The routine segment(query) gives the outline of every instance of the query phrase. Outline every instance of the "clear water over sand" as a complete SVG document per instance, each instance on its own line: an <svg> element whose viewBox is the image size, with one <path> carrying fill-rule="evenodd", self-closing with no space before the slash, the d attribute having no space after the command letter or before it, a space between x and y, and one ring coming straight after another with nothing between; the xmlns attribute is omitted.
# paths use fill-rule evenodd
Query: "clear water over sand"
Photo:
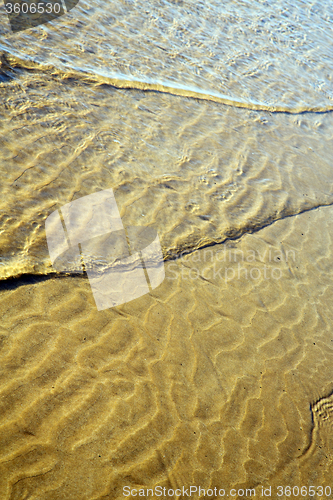
<svg viewBox="0 0 333 500"><path fill-rule="evenodd" d="M137 2L81 3L69 14L42 27L13 35L1 16L0 218L1 403L0 452L0 499L123 499L123 485L138 489L159 486L176 489L193 485L209 488L238 489L272 487L272 498L278 485L332 487L332 390L333 371L332 292L332 97L331 26L333 15L332 4L226 2L222 7L217 3L159 2L154 6ZM166 280L152 293L112 309L97 311L87 277L78 277L75 262L66 277L57 275L51 265L45 237L45 218L69 201L112 187L124 225L149 226L158 230L165 262Z"/></svg>

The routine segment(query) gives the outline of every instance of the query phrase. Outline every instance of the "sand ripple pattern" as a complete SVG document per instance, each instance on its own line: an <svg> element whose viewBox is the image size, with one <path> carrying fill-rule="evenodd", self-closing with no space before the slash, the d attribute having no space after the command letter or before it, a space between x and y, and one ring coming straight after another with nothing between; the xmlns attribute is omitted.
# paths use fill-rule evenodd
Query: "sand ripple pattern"
<svg viewBox="0 0 333 500"><path fill-rule="evenodd" d="M240 240L197 251L186 257L166 264L166 280L153 293L113 309L97 312L88 281L81 278L46 279L38 283L10 282L1 295L1 372L0 483L1 499L85 500L121 499L124 484L138 489L159 485L173 488L196 484L204 487L237 488L285 485L332 485L332 413L333 369L332 246L333 224L332 209L328 207L279 221L254 234L244 235ZM225 252L244 256L244 260L223 259ZM235 279L224 280L225 269L235 269ZM242 269L238 278L238 264Z"/></svg>
<svg viewBox="0 0 333 500"><path fill-rule="evenodd" d="M158 230L166 260L185 252L257 230L278 219L333 202L333 196L330 187L333 180L332 165L333 113L294 115L241 109L212 102L175 96L163 93L121 89L52 70L42 72L33 67L28 71L3 58L3 77L6 81L0 84L4 102L0 124L1 129L0 150L1 187L0 216L1 223L0 242L1 249L0 278L6 278L26 273L53 273L47 250L44 223L49 214L70 201L100 190L113 188L124 225L152 226Z"/></svg>

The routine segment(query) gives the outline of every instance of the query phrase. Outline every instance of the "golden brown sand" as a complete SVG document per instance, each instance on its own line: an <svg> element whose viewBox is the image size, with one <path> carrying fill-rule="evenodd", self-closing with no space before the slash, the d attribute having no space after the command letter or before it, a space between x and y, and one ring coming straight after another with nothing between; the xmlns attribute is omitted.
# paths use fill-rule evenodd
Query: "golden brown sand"
<svg viewBox="0 0 333 500"><path fill-rule="evenodd" d="M18 276L23 273L52 273L45 237L45 220L48 215L70 201L104 189L113 189L123 222L127 226L154 226L159 233L165 257L170 258L187 249L191 250L263 227L275 220L316 207L333 203L333 196L329 187L333 181L332 160L333 113L297 115L254 111L202 100L184 98L162 93L118 89L56 71L22 70L15 58L10 58L12 80L0 85L2 98L4 102L0 123L0 154L1 182L0 191L1 249L0 278Z"/></svg>
<svg viewBox="0 0 333 500"><path fill-rule="evenodd" d="M326 207L279 221L255 234L247 235L236 241L200 250L166 265L166 278L162 285L150 294L118 307L97 312L87 278L66 277L27 284L13 281L1 295L1 452L0 497L4 499L121 499L124 485L139 489L160 485L172 488L194 485L209 488L256 488L258 496L262 485L276 490L276 486L332 486L332 382L333 348L331 291L332 265L331 236L333 228L332 208ZM229 278L235 269L235 278L224 281L226 267ZM242 269L238 280L238 263Z"/></svg>
<svg viewBox="0 0 333 500"><path fill-rule="evenodd" d="M122 499L124 485L136 489L160 486L174 489L191 486L231 489L256 488L256 497L260 497L261 487L272 487L272 498L277 498L277 486L333 487L332 448L333 377L332 210L332 113L276 113L269 103L257 110L225 105L208 99L172 95L172 90L147 84L146 90L117 88L114 80L62 72L51 65L42 69L5 56L1 68L6 76L0 86L2 102L0 121L0 249L0 341L0 500L83 500ZM112 187L125 226L151 226L158 230L165 260L166 279L152 293L112 309L97 311L87 277L74 275L54 276L45 239L45 218L67 202ZM308 86L305 69L302 75L301 94L328 111L327 100L320 88ZM278 94L285 110L293 99L281 83ZM44 31L45 43L65 33ZM267 87L260 97L262 103L275 88ZM295 33L294 42L300 51L305 43ZM259 67L252 74L264 89ZM273 67L271 81L280 82ZM239 67L243 57L241 53L234 63Z"/></svg>

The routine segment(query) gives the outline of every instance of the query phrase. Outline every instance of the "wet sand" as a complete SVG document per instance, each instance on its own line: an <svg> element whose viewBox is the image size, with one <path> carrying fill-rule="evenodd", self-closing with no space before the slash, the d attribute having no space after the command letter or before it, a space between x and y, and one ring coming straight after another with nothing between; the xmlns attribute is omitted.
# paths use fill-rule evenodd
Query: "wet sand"
<svg viewBox="0 0 333 500"><path fill-rule="evenodd" d="M262 498L262 488L272 488L272 498L330 498L333 490L332 445L333 386L332 205L332 138L333 134L331 44L332 6L298 2L242 4L236 2L193 4L184 0L146 6L126 0L103 10L103 2L87 4L81 0L77 8L56 22L13 36L2 16L0 23L0 174L0 500L90 500L138 498L124 495L124 485L137 490L159 486L174 490L193 487L224 489L229 498L249 498L245 490L255 488L257 498ZM87 275L77 275L82 263L70 262L67 274L58 274L51 264L45 234L45 218L68 202L112 188L124 226L150 227L159 232L166 274L163 283L148 294L118 307L97 311ZM316 494L279 494L278 487L315 487ZM165 498L187 498L187 493L174 493ZM191 498L208 498L195 492Z"/></svg>
<svg viewBox="0 0 333 500"><path fill-rule="evenodd" d="M258 493L265 486L331 486L332 468L332 373L333 349L331 291L332 267L331 236L333 227L332 208L326 207L279 221L257 233L226 244L203 249L166 264L166 277L162 285L150 294L118 307L97 312L87 278L67 277L26 284L13 280L1 294L1 415L1 483L2 498L85 499L124 498L122 487L145 488L159 485L169 488L196 485L206 488L256 488Z"/></svg>
<svg viewBox="0 0 333 500"><path fill-rule="evenodd" d="M2 67L12 79L0 85L4 105L0 121L1 133L0 166L2 175L0 210L2 230L0 236L1 255L0 279L28 273L47 274L52 272L45 236L45 219L54 211L70 201L104 189L113 189L124 225L153 227L158 231L165 259L173 258L185 251L189 251L257 230L276 220L316 207L333 204L330 185L333 181L331 162L333 157L332 148L333 112L297 114L250 110L197 99L175 96L162 92L147 92L135 89L126 90L61 72L22 68L16 59L7 57ZM70 271L78 271L74 264Z"/></svg>

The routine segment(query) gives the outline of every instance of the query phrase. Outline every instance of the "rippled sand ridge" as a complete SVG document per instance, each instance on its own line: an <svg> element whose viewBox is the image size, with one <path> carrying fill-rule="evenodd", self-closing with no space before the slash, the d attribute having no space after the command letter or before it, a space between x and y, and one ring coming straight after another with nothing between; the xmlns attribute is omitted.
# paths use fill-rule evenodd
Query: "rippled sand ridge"
<svg viewBox="0 0 333 500"><path fill-rule="evenodd" d="M89 80L73 78L55 70L45 73L37 69L26 71L15 58L6 57L3 64L4 69L11 78L2 88L4 102L0 156L2 168L1 203L2 232L0 236L2 255L0 277L16 276L23 273L52 273L45 237L45 219L56 209L73 200L100 190L113 188L124 225L153 226L158 230L166 259L183 252L258 229L273 221L314 207L331 204L333 200L329 187L333 180L332 162L332 113L291 114L249 110L207 101L133 89L127 91Z"/></svg>
<svg viewBox="0 0 333 500"><path fill-rule="evenodd" d="M332 498L333 486L333 305L332 282L333 186L332 153L333 125L331 41L332 6L327 3L255 2L195 3L184 0L149 3L128 0L108 3L80 1L74 10L51 23L13 35L4 14L0 21L0 172L0 500L90 500L139 498L123 492L145 490L159 486L173 492L166 498L189 498L182 490L193 486L225 492L224 498L250 498L245 491L255 489L255 498L263 498L261 490L271 488L271 498ZM124 227L148 227L159 233L165 269L165 281L149 293L116 307L98 311L87 275L78 261L68 263L67 272L58 272L51 264L44 226L48 216L70 202L112 188ZM194 491L191 498L223 498ZM85 271L90 271L93 261L85 260Z"/></svg>
<svg viewBox="0 0 333 500"><path fill-rule="evenodd" d="M208 488L257 488L261 485L330 485L332 474L331 442L333 337L332 332L331 253L332 209L324 208L275 223L254 235L247 235L231 244L201 250L166 265L166 279L157 290L130 303L105 311L97 312L87 279L70 277L29 283L16 282L1 296L2 324L1 346L2 414L5 419L1 429L2 481L3 498L123 498L122 489L126 485L136 488L160 485L172 488L196 484ZM257 255L255 262L248 262L250 256Z"/></svg>

